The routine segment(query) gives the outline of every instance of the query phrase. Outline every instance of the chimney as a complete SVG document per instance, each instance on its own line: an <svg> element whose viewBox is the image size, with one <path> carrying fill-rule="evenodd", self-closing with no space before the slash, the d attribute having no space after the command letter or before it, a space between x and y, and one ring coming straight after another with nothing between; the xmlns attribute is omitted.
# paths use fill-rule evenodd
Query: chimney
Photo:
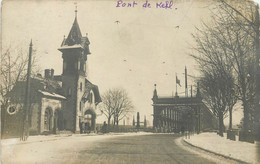
<svg viewBox="0 0 260 164"><path fill-rule="evenodd" d="M45 78L50 78L50 69L45 69Z"/></svg>
<svg viewBox="0 0 260 164"><path fill-rule="evenodd" d="M51 77L53 80L54 74L54 69L51 69L50 79Z"/></svg>

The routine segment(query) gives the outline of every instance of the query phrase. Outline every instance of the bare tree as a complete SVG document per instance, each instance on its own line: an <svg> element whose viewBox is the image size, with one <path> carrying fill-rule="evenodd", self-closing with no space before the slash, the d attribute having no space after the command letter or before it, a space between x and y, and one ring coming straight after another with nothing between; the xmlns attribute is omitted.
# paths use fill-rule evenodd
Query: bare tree
<svg viewBox="0 0 260 164"><path fill-rule="evenodd" d="M223 137L224 125L223 120L228 111L232 114L232 110L236 99L234 91L233 77L232 78L231 74L221 73L211 68L212 69L207 69L207 71L204 70L202 74L203 74L199 81L200 81L201 87L202 95L206 102L206 106L207 104L213 112L219 119L219 135ZM230 119L230 126L232 126L232 119Z"/></svg>
<svg viewBox="0 0 260 164"><path fill-rule="evenodd" d="M110 122L115 112L114 111L113 105L114 101L113 96L113 91L109 89L109 90L105 92L102 96L102 102L99 108L102 114L103 114L107 117L108 121L108 126L110 126Z"/></svg>
<svg viewBox="0 0 260 164"><path fill-rule="evenodd" d="M115 111L114 116L115 123L118 125L119 121L126 117L126 116L132 112L134 108L132 102L127 93L126 90L118 88L119 89L115 89L114 94L114 96L116 99L114 106Z"/></svg>
<svg viewBox="0 0 260 164"><path fill-rule="evenodd" d="M247 0L239 1L239 3L225 0L220 0L220 7L223 13L228 16L228 22L232 22L232 26L239 30L236 31L229 27L224 30L224 34L230 34L228 35L222 35L220 39L228 48L231 52L230 57L234 59L233 66L237 74L237 81L239 93L239 97L243 104L244 112L243 127L244 131L248 131L248 129L253 129L253 122L255 109L259 106L259 85L256 85L260 82L259 75L259 60L260 56L259 37L259 7L251 1Z"/></svg>
<svg viewBox="0 0 260 164"><path fill-rule="evenodd" d="M232 3L232 1L220 0L220 2L212 11L213 15L211 23L203 24L204 29L197 32L203 37L199 39L198 35L193 35L198 46L196 51L200 54L207 53L212 55L206 60L202 57L193 56L202 63L216 66L220 64L217 61L225 62L232 70L232 74L234 77L235 90L238 100L242 101L244 114L243 130L252 129L253 111L256 98L256 86L257 82L256 73L256 64L259 60L259 36L259 30L256 26L259 14L252 3L248 1L239 1L239 3ZM231 123L232 115L231 109L237 101L229 101L230 121L230 128L232 127ZM215 55L220 55L222 60L216 60ZM233 97L234 93L226 96Z"/></svg>
<svg viewBox="0 0 260 164"><path fill-rule="evenodd" d="M232 113L233 107L237 101L234 73L231 62L232 63L231 59L227 55L227 46L223 45L221 41L218 37L219 33L218 28L222 28L224 26L219 26L218 22L216 18L212 28L204 23L202 30L197 29L197 34L193 34L193 37L196 43L194 49L196 53L195 55L192 55L198 63L200 67L200 71L202 76L199 80L202 88L202 93L207 105L211 108L213 112L219 119L219 134L223 137L223 126L224 128L223 120L228 110L229 111L230 117L230 128L232 128Z"/></svg>
<svg viewBox="0 0 260 164"><path fill-rule="evenodd" d="M108 120L108 124L110 125L110 121L112 117L114 120L114 124L118 125L119 121L126 117L126 116L132 112L134 108L132 102L127 93L124 89L120 88L116 88L106 91L102 97L103 102L101 107L100 108L101 112L106 116Z"/></svg>
<svg viewBox="0 0 260 164"><path fill-rule="evenodd" d="M2 131L3 133L4 129L5 116L7 109L10 104L10 100L11 98L15 99L15 95L11 95L14 94L11 92L13 88L19 81L23 81L26 79L26 75L28 60L28 52L24 51L21 49L16 49L9 47L2 53L1 60L0 75L1 79L0 86L0 92L1 112L1 124ZM40 70L36 63L37 62L37 58L34 54L32 61L33 73L35 73L39 71ZM36 50L33 50L33 53L35 54Z"/></svg>

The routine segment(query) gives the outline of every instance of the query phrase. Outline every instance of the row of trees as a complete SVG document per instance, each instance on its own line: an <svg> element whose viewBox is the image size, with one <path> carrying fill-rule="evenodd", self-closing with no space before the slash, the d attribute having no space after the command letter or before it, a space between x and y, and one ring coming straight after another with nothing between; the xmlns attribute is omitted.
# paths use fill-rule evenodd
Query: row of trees
<svg viewBox="0 0 260 164"><path fill-rule="evenodd" d="M120 120L124 119L126 117L130 114L134 112L134 108L133 104L126 91L127 90L125 90L121 88L114 88L106 91L102 96L102 103L99 107L100 110L102 114L104 114L107 118L108 125L109 127L112 119L114 120L113 123L114 125L118 125Z"/></svg>
<svg viewBox="0 0 260 164"><path fill-rule="evenodd" d="M199 65L201 75L200 82L205 102L212 110L215 115L219 118L219 134L223 137L223 119L229 112L230 119L229 128L232 129L232 112L234 105L238 102L242 102L244 115L243 122L243 131L253 130L254 114L256 107L257 98L256 93L257 89L256 86L258 78L256 72L258 71L259 63L259 18L258 7L252 1L242 0L238 2L219 0L214 6L213 11L212 22L202 23L202 28L197 28L197 32L192 35L196 44L194 48L195 52L192 56L195 58Z"/></svg>

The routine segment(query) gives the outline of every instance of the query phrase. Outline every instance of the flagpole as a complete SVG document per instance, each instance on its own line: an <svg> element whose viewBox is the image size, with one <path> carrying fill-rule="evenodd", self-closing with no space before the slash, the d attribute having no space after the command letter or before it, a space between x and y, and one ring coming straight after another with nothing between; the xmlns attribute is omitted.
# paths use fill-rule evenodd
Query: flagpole
<svg viewBox="0 0 260 164"><path fill-rule="evenodd" d="M175 96L177 97L178 96L177 91L177 73L175 73L176 77L176 92Z"/></svg>

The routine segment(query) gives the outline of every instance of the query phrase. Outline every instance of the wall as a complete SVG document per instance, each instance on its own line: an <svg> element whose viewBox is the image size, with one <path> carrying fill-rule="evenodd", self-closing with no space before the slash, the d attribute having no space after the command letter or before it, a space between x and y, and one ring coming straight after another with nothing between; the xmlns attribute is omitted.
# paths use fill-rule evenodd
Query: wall
<svg viewBox="0 0 260 164"><path fill-rule="evenodd" d="M79 121L79 119L82 115L82 110L80 110L80 105L81 99L85 91L85 77L83 76L79 76L79 78L77 84L77 95L76 114L75 122L76 126L75 124L76 127L75 132L78 133L80 132ZM80 88L80 83L82 83L82 91ZM83 106L83 103L82 104Z"/></svg>
<svg viewBox="0 0 260 164"><path fill-rule="evenodd" d="M76 108L77 90L77 77L75 76L64 75L62 78L62 86L63 92L67 100L65 100L62 104L63 114L65 123L64 124L65 126L63 127L67 130L74 131L75 127L75 125L76 119L75 121L76 115ZM68 94L68 89L71 88L71 95Z"/></svg>
<svg viewBox="0 0 260 164"><path fill-rule="evenodd" d="M31 134L37 134L39 133L38 128L39 130L39 122L40 108L39 103L34 103L33 105L32 103L30 110L31 110L30 114L31 118L29 118L30 122L29 125L30 123L30 129L29 127L30 133Z"/></svg>

